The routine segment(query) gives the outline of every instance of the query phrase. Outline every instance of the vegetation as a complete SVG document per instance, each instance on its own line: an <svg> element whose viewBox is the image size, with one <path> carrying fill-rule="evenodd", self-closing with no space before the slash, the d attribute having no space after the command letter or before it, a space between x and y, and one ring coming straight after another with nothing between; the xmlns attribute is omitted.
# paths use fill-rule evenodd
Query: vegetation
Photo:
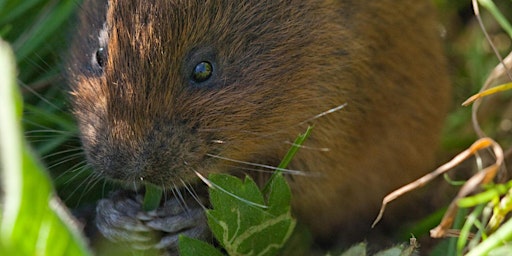
<svg viewBox="0 0 512 256"><path fill-rule="evenodd" d="M91 178L80 149L77 130L69 110L62 73L69 36L69 27L73 22L72 15L77 6L77 0L0 0L0 37L9 42L14 51L18 72L0 66L2 112L16 114L14 119L0 116L2 138L15 138L16 142L0 141L2 180L2 186L6 196L2 205L0 250L8 250L20 246L26 246L28 255L41 248L48 248L40 239L46 234L56 240L48 240L57 251L45 250L48 255L68 254L88 254L78 233L64 224L69 222L61 207L56 204L55 190L68 207L74 209L94 202L110 190L109 184ZM453 73L455 105L447 124L443 141L444 157L448 159L463 151L477 139L474 127L478 127L502 147L509 148L512 144L510 115L507 111L510 107L510 92L506 86L492 97L485 97L474 109L478 110L478 123L471 121L471 108L457 106L485 85L489 75L494 79L486 85L493 86L508 82L506 72L492 71L499 62L472 13L471 4L469 0L437 0L445 25L445 36ZM512 223L507 217L512 209L512 182L493 178L491 182L480 182L467 196L456 198L457 217L449 232L457 238L444 240L432 249L432 255L481 255L492 251L498 255L511 250ZM509 20L512 9L508 1L482 1L480 3L482 20L498 53L505 56L510 52L512 43ZM419 222L413 234L420 236L441 222L441 217L446 212L442 210L420 223L427 223L423 229ZM31 228L40 233L25 240L23 245L14 243L15 236L10 234L20 234L15 225L25 225L24 230ZM250 200L271 209L268 191L264 190L261 194L247 195ZM466 179L470 179L495 162L484 162L480 166L475 165L457 172L467 172ZM243 190L253 186L249 180L237 181L217 176L219 184L226 180ZM31 206L29 215L13 217L9 209L20 209L17 205ZM19 121L22 102L15 93L16 89L21 92L23 103L22 127L14 128ZM10 63L8 51L3 45L0 63ZM492 159L492 155L486 155L485 150L473 150L482 159ZM28 149L25 142L18 136L23 129L33 151ZM32 181L32 185L9 185L12 179L20 183ZM358 245L351 249L360 252L365 250L364 245ZM9 77L17 76L18 87L12 87L14 83ZM15 180L10 171L19 172L20 178ZM13 203L13 194L20 195L18 203ZM17 158L12 158L5 153L17 153ZM57 231L47 231L46 227L53 227ZM45 182L49 176L54 185ZM5 88L11 88L12 92L4 93ZM17 187L20 191L14 193L11 189ZM47 166L47 174L41 166ZM18 158L19 162L7 161ZM29 176L25 171L34 171ZM31 176L33 180L23 180ZM10 129L7 124L14 124Z"/></svg>

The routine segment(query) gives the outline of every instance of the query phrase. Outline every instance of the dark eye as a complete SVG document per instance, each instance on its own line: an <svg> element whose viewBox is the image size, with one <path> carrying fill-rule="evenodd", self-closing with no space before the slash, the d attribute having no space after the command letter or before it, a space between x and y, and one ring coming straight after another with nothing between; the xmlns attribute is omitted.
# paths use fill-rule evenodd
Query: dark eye
<svg viewBox="0 0 512 256"><path fill-rule="evenodd" d="M191 77L193 81L199 83L207 81L212 75L213 73L213 66L210 62L206 61L201 61L203 62L198 63L193 69Z"/></svg>
<svg viewBox="0 0 512 256"><path fill-rule="evenodd" d="M107 53L105 48L101 47L99 48L98 48L95 54L95 59L97 64L102 68L104 68L105 65L107 60Z"/></svg>

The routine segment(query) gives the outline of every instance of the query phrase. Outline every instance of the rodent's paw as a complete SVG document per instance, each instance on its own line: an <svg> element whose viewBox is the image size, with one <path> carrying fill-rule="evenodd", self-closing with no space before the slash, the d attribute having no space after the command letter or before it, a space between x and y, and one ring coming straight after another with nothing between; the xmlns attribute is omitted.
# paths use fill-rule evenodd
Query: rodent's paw
<svg viewBox="0 0 512 256"><path fill-rule="evenodd" d="M196 202L190 199L183 202L175 198L168 200L160 207L153 211L146 212L142 210L143 199L141 195L124 191L120 191L112 194L109 198L100 200L96 209L96 224L100 232L109 240L115 242L128 243L132 248L140 250L155 249L176 252L178 245L178 237L181 234L194 238L205 240L211 235L207 225L204 209Z"/></svg>
<svg viewBox="0 0 512 256"><path fill-rule="evenodd" d="M100 200L96 208L96 225L99 231L109 240L115 242L129 242L132 247L136 249L148 249L153 247L155 234L153 234L153 230L137 217L141 211L142 213L142 201L136 197L138 196L133 197L124 192L116 192L109 198Z"/></svg>
<svg viewBox="0 0 512 256"><path fill-rule="evenodd" d="M185 235L189 237L205 240L210 237L210 232L208 228L204 210L196 201L188 200L184 203L173 197L172 199L165 202L163 206L154 211L146 212L140 214L139 219L144 220L145 224L152 229L160 231L162 237L154 248L172 250L178 246L178 239L179 235Z"/></svg>

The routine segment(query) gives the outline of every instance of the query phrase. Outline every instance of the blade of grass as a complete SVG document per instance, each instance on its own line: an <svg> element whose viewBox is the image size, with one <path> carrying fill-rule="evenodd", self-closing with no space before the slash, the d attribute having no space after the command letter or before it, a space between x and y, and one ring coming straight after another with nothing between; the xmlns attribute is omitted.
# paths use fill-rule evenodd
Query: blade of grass
<svg viewBox="0 0 512 256"><path fill-rule="evenodd" d="M0 16L2 17L0 21L0 24L4 24L9 23L16 19L20 18L20 16L23 16L30 9L41 2L43 1L41 0L33 0L15 1L11 1L9 6L8 4L7 6L8 1L4 1L0 1L0 10L3 10Z"/></svg>
<svg viewBox="0 0 512 256"><path fill-rule="evenodd" d="M489 0L478 0L479 4L480 4L490 12L496 20L498 22L511 38L512 38L512 27L505 16L500 12L499 8L495 5L493 1Z"/></svg>
<svg viewBox="0 0 512 256"><path fill-rule="evenodd" d="M281 173L286 168L307 138L309 137L313 128L312 126L309 126L304 134L299 134L299 136L297 137L285 156L281 161L276 170L272 175L262 190L263 194L267 194L270 185L275 176Z"/></svg>
<svg viewBox="0 0 512 256"><path fill-rule="evenodd" d="M500 85L478 93L472 96L464 102L463 101L462 106L467 106L472 103L476 100L484 97L490 95L505 91L510 90L512 89L512 83L507 83Z"/></svg>
<svg viewBox="0 0 512 256"><path fill-rule="evenodd" d="M499 247L497 246L503 245L512 240L512 219L509 219L506 223L501 226L498 230L487 239L480 244L474 248L469 252L468 252L467 256L475 256L486 255L493 249Z"/></svg>
<svg viewBox="0 0 512 256"><path fill-rule="evenodd" d="M41 11L34 25L28 31L28 32L18 38L13 44L13 46L16 51L16 55L19 61L23 60L45 42L50 36L54 35L58 28L60 28L64 23L70 19L70 17L77 5L76 1L70 0L66 0L64 1L60 1L52 2L45 6L45 9Z"/></svg>

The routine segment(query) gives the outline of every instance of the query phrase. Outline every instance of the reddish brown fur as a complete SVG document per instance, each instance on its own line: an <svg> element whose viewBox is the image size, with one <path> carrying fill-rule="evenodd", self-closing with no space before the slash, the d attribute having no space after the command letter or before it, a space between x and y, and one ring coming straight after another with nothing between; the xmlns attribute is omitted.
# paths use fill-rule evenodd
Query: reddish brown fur
<svg viewBox="0 0 512 256"><path fill-rule="evenodd" d="M208 157L207 153L248 162L277 165L289 146L285 141L291 141L310 124L316 126L306 146L316 148L329 148L328 152L309 149L302 149L289 168L315 175L294 177L291 181L295 214L319 235L327 235L361 221L369 226L383 196L391 190L419 176L431 167L442 121L447 107L449 91L435 18L427 1L392 0L364 1L307 0L206 1L166 0L139 1L111 0L107 14L102 13L102 1L88 0L83 6L81 34L75 42L69 67L75 111L90 164L101 174L128 182L144 180L167 187L182 186L182 182L198 182L194 170L206 175L213 172L227 172L239 168L233 163ZM191 51L213 52L218 62L218 75L213 84L205 88L194 87L187 79L187 64ZM89 66L97 45L97 37L104 20L106 14L109 33L108 60L102 72ZM348 104L345 109L303 124L309 118L344 103Z"/></svg>

